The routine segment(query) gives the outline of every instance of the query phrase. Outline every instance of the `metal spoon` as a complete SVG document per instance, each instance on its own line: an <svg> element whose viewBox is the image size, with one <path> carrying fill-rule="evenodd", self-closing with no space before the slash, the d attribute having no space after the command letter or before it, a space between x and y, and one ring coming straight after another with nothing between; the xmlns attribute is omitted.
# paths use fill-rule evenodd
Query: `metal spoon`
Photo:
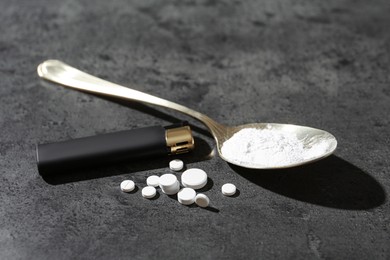
<svg viewBox="0 0 390 260"><path fill-rule="evenodd" d="M236 126L227 126L220 124L203 114L179 104L138 91L109 82L88 74L57 60L47 60L38 66L37 70L40 77L53 82L61 84L68 87L84 91L122 98L134 101L138 101L172 109L178 111L195 118L203 123L208 127L216 142L218 152L221 158L228 162L242 167L258 169L267 169L286 168L301 165L324 158L333 153L337 146L337 142L334 136L323 130L302 126L286 124L262 123L255 123ZM287 133L292 133L296 134L297 138L303 142L304 147L310 147L320 142L325 143L327 148L320 154L310 158L293 162L288 162L284 164L272 165L254 165L250 163L240 162L231 158L224 157L221 151L224 142L231 138L236 133L245 128L270 129Z"/></svg>

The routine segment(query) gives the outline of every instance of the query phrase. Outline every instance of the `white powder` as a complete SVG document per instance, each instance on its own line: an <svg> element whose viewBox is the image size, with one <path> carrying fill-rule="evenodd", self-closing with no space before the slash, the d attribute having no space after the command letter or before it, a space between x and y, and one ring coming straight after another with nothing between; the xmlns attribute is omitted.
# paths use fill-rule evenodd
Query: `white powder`
<svg viewBox="0 0 390 260"><path fill-rule="evenodd" d="M278 129L273 129L270 125L265 129L248 128L240 130L229 139L223 143L221 150L222 155L230 162L251 168L287 167L304 161L320 157L329 150L329 144L323 139L317 137L298 139L296 134Z"/></svg>

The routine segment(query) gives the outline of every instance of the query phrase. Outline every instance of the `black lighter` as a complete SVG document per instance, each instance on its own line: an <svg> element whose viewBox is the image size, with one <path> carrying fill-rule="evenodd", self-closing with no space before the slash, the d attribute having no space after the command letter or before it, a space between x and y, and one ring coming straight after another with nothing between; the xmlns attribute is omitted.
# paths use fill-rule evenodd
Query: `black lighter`
<svg viewBox="0 0 390 260"><path fill-rule="evenodd" d="M40 174L44 175L62 172L65 170L83 168L147 157L160 156L184 153L188 152L194 148L194 141L190 127L185 121L181 123L172 125L166 127L158 126L148 127L105 134L59 142L37 145L36 149L37 163Z"/></svg>

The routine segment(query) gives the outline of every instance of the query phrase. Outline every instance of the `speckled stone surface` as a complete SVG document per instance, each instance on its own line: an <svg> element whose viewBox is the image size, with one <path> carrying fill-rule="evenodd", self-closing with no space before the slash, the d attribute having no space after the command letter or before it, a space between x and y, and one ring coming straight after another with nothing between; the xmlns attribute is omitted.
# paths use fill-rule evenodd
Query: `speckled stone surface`
<svg viewBox="0 0 390 260"><path fill-rule="evenodd" d="M0 8L0 259L317 259L390 259L390 206L387 199L390 188L390 1L336 0L193 1L51 0L2 0ZM334 155L317 163L288 170L268 171L251 171L229 165L217 156L209 158L215 144L201 124L192 119L168 110L109 100L66 89L39 79L36 73L37 64L49 58L59 59L97 76L186 105L226 124L238 124L254 122L275 122L305 125L327 130L337 137L339 145ZM169 158L152 159L43 179L38 173L35 162L35 144L155 125L168 125L180 119L187 119L194 125L198 146L194 154L182 156L188 168L197 167L206 170L210 179L204 193L210 198L212 209L181 206L175 199L161 194L154 200L143 199L140 191L149 175L168 173ZM235 183L240 193L231 199L222 195L219 188L226 182ZM123 179L134 179L139 190L131 194L121 192L119 186Z"/></svg>

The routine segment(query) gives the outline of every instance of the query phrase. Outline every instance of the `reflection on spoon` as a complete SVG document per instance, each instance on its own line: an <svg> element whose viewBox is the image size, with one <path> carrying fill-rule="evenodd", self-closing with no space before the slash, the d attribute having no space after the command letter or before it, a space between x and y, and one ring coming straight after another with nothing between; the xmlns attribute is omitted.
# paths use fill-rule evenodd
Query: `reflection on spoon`
<svg viewBox="0 0 390 260"><path fill-rule="evenodd" d="M72 88L93 93L117 97L129 100L151 104L173 109L193 117L205 124L208 128L216 141L218 152L222 159L228 162L242 167L258 169L270 169L291 167L305 164L317 160L321 159L333 153L337 146L337 142L334 136L325 131L308 127L286 124L256 123L231 127L222 125L203 114L189 108L164 99L160 98L132 89L109 82L88 74L57 60L47 60L38 66L37 70L40 77L63 85ZM240 143L240 139L237 141L238 138L242 138L242 144L256 144L260 150L265 150L261 146L261 142L255 139L256 135L252 135L252 140L244 140L241 130L247 129L268 130L270 134L279 139L279 148L295 146L293 140L301 147L303 152L307 152L314 147L324 147L316 153L312 153L311 156L289 157L290 153L285 151L276 156L280 157L278 161L266 160L262 157L270 153L263 152L256 153L255 159L251 153L251 149L246 150L247 157L242 157L238 158L230 153L221 151L234 150L234 148L227 149L223 148L226 142L227 148L234 140L234 144ZM275 158L276 155L271 155L266 158ZM286 141L290 138L290 142L283 142L282 140ZM299 149L294 151L299 154ZM280 152L280 148L275 150Z"/></svg>

